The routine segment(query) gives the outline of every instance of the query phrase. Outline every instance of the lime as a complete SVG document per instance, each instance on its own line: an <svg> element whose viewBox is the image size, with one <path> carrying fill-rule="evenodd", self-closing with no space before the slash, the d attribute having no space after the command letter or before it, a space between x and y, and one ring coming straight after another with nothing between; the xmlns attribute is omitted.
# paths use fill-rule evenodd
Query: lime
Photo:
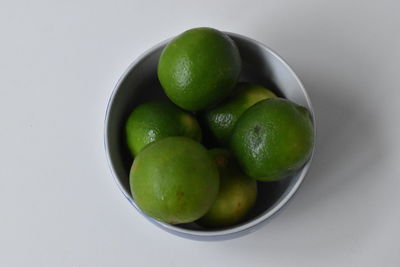
<svg viewBox="0 0 400 267"><path fill-rule="evenodd" d="M160 221L173 224L184 223L191 222L200 218L206 213L214 202L217 196L219 188L219 176L217 167L206 149L200 144L187 137L166 137L150 144L138 154L133 163L130 173L130 185L133 198L135 202L142 211L148 215Z"/></svg>
<svg viewBox="0 0 400 267"><path fill-rule="evenodd" d="M168 44L163 51L160 57L158 65L158 77L165 92L172 102L184 109L191 110L198 110L203 109L219 101L230 94L239 77L241 69L241 59L238 49L233 41L225 34L215 29L209 28L194 28L179 35Z"/></svg>
<svg viewBox="0 0 400 267"><path fill-rule="evenodd" d="M204 119L206 127L210 131L212 136L219 144L224 145L228 143L235 124L239 118L249 107L262 100L276 97L276 95L271 91L261 86L248 83L239 83L236 87L234 94L217 106L204 112Z"/></svg>
<svg viewBox="0 0 400 267"><path fill-rule="evenodd" d="M220 189L216 200L209 210L198 222L200 224L206 227L214 228L231 226L241 221L248 213L255 204L257 196L257 182L241 172L230 152L223 149L211 149L210 153L217 164L220 176Z"/></svg>
<svg viewBox="0 0 400 267"><path fill-rule="evenodd" d="M164 137L171 136L185 136L193 139L197 141L201 141L201 130L195 117L179 108L170 102L148 102L135 108L130 115L126 123L125 129L127 144L133 156L135 156L148 144Z"/></svg>
<svg viewBox="0 0 400 267"><path fill-rule="evenodd" d="M235 156L245 173L251 177L263 181L271 181L281 179L291 174L305 163L310 157L313 146L313 126L310 114L307 109L287 100L278 98L271 98L260 102L249 108L238 120L233 131L230 144Z"/></svg>

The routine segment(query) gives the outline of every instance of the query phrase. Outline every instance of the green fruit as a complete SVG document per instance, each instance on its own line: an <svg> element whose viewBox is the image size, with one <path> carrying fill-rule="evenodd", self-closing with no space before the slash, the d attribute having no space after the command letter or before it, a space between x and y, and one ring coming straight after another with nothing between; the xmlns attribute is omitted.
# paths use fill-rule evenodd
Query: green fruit
<svg viewBox="0 0 400 267"><path fill-rule="evenodd" d="M130 185L133 198L135 202L142 211L148 215L160 221L172 224L185 223L194 221L198 219L206 213L214 202L217 196L219 188L219 176L217 167L205 148L200 144L186 137L166 137L149 145L138 154L133 163L130 173Z"/></svg>
<svg viewBox="0 0 400 267"><path fill-rule="evenodd" d="M257 85L246 83L239 83L236 87L236 93L217 106L209 110L204 113L204 121L212 136L216 139L219 144L224 145L228 143L235 124L239 118L249 107L262 100L270 98L275 98L276 96L273 92L263 87Z"/></svg>
<svg viewBox="0 0 400 267"><path fill-rule="evenodd" d="M147 145L164 137L171 136L185 136L193 139L197 141L201 141L201 130L195 117L179 108L173 104L168 102L149 102L136 107L130 115L126 123L125 129L127 144L133 156L135 156Z"/></svg>
<svg viewBox="0 0 400 267"><path fill-rule="evenodd" d="M221 149L211 149L210 153L217 164L220 176L220 189L216 200L209 210L198 222L200 224L206 227L214 228L230 226L240 222L245 217L255 204L257 196L257 182L241 172L229 151Z"/></svg>
<svg viewBox="0 0 400 267"><path fill-rule="evenodd" d="M203 109L221 100L230 94L239 77L241 69L241 60L239 51L234 42L225 34L217 30L210 28L194 28L179 35L168 44L163 51L160 57L158 65L158 77L165 92L172 102L184 109L191 110L198 110Z"/></svg>
<svg viewBox="0 0 400 267"><path fill-rule="evenodd" d="M272 181L281 179L291 174L302 166L309 158L311 154L314 140L313 126L310 114L307 109L303 107L284 99L276 98L272 98L260 102L249 108L239 119L235 126L231 139L231 148L238 161L245 173L251 177L261 181Z"/></svg>

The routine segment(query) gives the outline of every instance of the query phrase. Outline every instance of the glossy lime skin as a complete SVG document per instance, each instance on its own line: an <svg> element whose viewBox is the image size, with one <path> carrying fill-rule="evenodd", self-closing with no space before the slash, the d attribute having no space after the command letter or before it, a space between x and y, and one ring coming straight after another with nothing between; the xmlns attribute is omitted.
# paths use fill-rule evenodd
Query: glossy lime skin
<svg viewBox="0 0 400 267"><path fill-rule="evenodd" d="M211 133L211 134L221 146L228 144L234 127L239 118L249 107L262 100L270 98L275 98L276 96L273 92L261 86L248 83L240 83L236 86L234 94L215 107L204 112L203 119L207 128Z"/></svg>
<svg viewBox="0 0 400 267"><path fill-rule="evenodd" d="M211 228L217 228L231 226L242 221L248 213L253 207L256 202L257 194L257 182L244 174L239 168L231 153L229 151L222 149L211 149L210 153L217 164L220 176L220 189L216 200L210 209L210 210L197 222L203 226Z"/></svg>
<svg viewBox="0 0 400 267"><path fill-rule="evenodd" d="M163 51L160 57L158 65L158 78L165 92L172 102L184 109L194 111L206 108L218 102L230 94L239 77L241 69L241 60L239 51L234 42L229 36L217 30L210 28L194 28L179 35L168 44Z"/></svg>
<svg viewBox="0 0 400 267"><path fill-rule="evenodd" d="M314 141L313 126L310 114L307 109L287 100L279 98L271 98L260 102L249 108L239 119L235 126L231 139L231 148L243 170L246 174L255 179L262 181L269 181L280 180L291 174L302 166L309 158L311 154Z"/></svg>
<svg viewBox="0 0 400 267"><path fill-rule="evenodd" d="M219 176L217 166L210 156L207 150L200 144L187 137L167 137L150 144L138 154L133 163L130 173L130 186L133 198L135 202L142 211L148 215L160 221L172 224L185 223L194 221L200 218L206 213L214 202L217 196L219 188Z"/></svg>
<svg viewBox="0 0 400 267"><path fill-rule="evenodd" d="M179 108L170 102L149 102L139 106L134 109L128 118L125 128L126 139L129 149L134 157L147 145L164 137L171 136L185 136L200 142L201 140L201 129L195 117Z"/></svg>

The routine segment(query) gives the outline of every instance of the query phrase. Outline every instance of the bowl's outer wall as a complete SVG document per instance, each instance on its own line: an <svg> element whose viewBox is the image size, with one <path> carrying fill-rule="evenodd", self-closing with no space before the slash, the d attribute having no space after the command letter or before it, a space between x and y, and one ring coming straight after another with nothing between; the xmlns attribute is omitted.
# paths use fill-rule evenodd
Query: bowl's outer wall
<svg viewBox="0 0 400 267"><path fill-rule="evenodd" d="M269 183L259 183L259 196L256 207L248 219L241 224L228 229L212 231L197 230L194 224L179 226L173 226L159 222L142 213L131 198L129 186L129 171L132 160L124 142L124 124L129 114L135 106L146 101L158 99L167 99L157 79L157 65L160 54L169 40L166 40L147 51L132 64L118 82L109 101L105 121L105 146L109 164L118 185L125 196L139 212L154 224L171 233L187 238L199 240L219 240L228 239L244 235L257 229L281 209L297 190L308 170L311 160L301 169L293 175L279 182ZM313 110L308 96L303 86L298 78L288 65L275 53L260 43L238 34L228 33L238 46L243 62L240 80L257 83L273 90L279 95L308 108L314 118Z"/></svg>

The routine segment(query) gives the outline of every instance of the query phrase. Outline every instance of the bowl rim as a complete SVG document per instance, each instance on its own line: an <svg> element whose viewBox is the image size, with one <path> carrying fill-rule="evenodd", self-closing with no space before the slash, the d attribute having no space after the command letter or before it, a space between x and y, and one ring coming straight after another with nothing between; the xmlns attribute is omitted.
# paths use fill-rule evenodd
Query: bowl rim
<svg viewBox="0 0 400 267"><path fill-rule="evenodd" d="M171 37L151 47L137 57L127 68L119 79L114 87L107 104L104 121L104 147L106 154L107 162L115 182L120 190L128 201L133 205L138 212L155 225L167 231L178 235L195 239L205 239L223 237L233 237L240 236L253 230L258 226L269 221L275 215L282 210L293 197L298 190L304 179L310 167L314 155L316 143L316 125L314 112L310 98L302 82L292 68L280 55L264 44L256 40L240 34L224 31L224 33L231 37L244 40L248 42L253 43L269 52L286 68L295 79L299 86L305 98L312 118L313 128L314 142L309 160L303 166L296 181L289 190L285 191L281 197L266 212L251 220L235 226L226 229L208 230L196 230L186 229L158 221L150 217L141 211L134 201L129 193L124 188L119 179L112 160L108 143L109 138L108 127L110 119L110 109L114 102L117 93L120 87L135 66L144 59L152 54L153 52L171 41L175 37Z"/></svg>

